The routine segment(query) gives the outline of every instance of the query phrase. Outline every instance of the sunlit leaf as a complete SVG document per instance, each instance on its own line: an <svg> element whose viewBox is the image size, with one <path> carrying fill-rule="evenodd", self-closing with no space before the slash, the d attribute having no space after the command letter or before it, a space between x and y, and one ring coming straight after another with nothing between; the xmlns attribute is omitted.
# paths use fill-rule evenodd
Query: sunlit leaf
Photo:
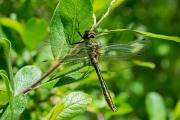
<svg viewBox="0 0 180 120"><path fill-rule="evenodd" d="M14 87L13 74L11 62L11 58L10 54L11 48L11 44L9 40L2 38L4 39L0 39L0 47L1 57L3 58L2 62L3 61L5 62L0 64L0 65L3 64L4 65L4 69L8 72L6 74L8 78L8 84L10 84L12 85L8 88L10 89Z"/></svg>
<svg viewBox="0 0 180 120"><path fill-rule="evenodd" d="M165 106L163 98L157 93L156 92L153 92L149 93L146 97L146 107L150 120L166 120L167 115Z"/></svg>
<svg viewBox="0 0 180 120"><path fill-rule="evenodd" d="M10 105L12 105L11 102L12 93L11 92L11 88L8 77L7 78L7 74L6 71L2 70L0 70L0 75L4 81L6 85L6 89L7 91L0 90L0 95L1 93L0 98L0 105L4 105L9 101L10 101Z"/></svg>
<svg viewBox="0 0 180 120"><path fill-rule="evenodd" d="M14 112L11 111L10 105L8 105L8 106L5 110L5 112L4 110L0 119L3 120L14 120L18 119L18 118L22 113L25 109L27 102L25 96L21 94L22 95L19 95L13 98L12 103ZM13 115L13 119L11 115L11 114L14 113Z"/></svg>
<svg viewBox="0 0 180 120"><path fill-rule="evenodd" d="M110 0L106 0L102 2L103 1L97 0L93 0L93 11L95 12L101 9L105 6L110 2Z"/></svg>
<svg viewBox="0 0 180 120"><path fill-rule="evenodd" d="M86 94L82 92L74 92L72 93L71 93L64 97L52 110L48 115L46 118L48 120L52 120L56 119L61 120L65 120L72 119L72 118L77 116L83 113L86 109L88 104L90 104L92 100L89 96L89 95Z"/></svg>
<svg viewBox="0 0 180 120"><path fill-rule="evenodd" d="M124 0L112 0L110 7L110 9L111 11L122 3Z"/></svg>
<svg viewBox="0 0 180 120"><path fill-rule="evenodd" d="M4 70L0 70L0 75L4 81L6 85L7 94L9 103L10 103L10 107L11 111L13 111L12 108L12 102L11 100L12 96L12 92L11 92L14 85L13 81L12 77L13 79L13 75L11 63L10 53L11 45L9 41L5 39L0 39L0 43L1 57L4 58L4 61L5 62L0 64L5 64L5 69L9 72L7 72ZM4 99L5 101L3 102L7 102L6 99L5 94ZM3 60L1 61L2 62Z"/></svg>
<svg viewBox="0 0 180 120"><path fill-rule="evenodd" d="M60 0L60 13L62 22L64 27L64 31L66 36L66 38L69 43L73 43L78 42L82 39L78 33L78 31L82 34L84 34L85 31L90 29L93 23L93 19L92 18L93 14L93 10L92 5L90 0Z"/></svg>
<svg viewBox="0 0 180 120"><path fill-rule="evenodd" d="M10 42L6 39L4 39L4 38L0 40L1 54L4 55L5 58L8 58L10 53L11 46Z"/></svg>
<svg viewBox="0 0 180 120"><path fill-rule="evenodd" d="M0 106L3 105L7 104L9 100L8 97L8 92L3 90L0 90Z"/></svg>
<svg viewBox="0 0 180 120"><path fill-rule="evenodd" d="M55 59L59 59L60 57L65 55L67 53L63 54L62 53L62 49L63 51L64 45L68 44L66 42L66 40L64 30L63 23L62 25L60 14L60 4L57 5L52 18L50 26L50 36L51 48L53 55Z"/></svg>
<svg viewBox="0 0 180 120"><path fill-rule="evenodd" d="M23 32L23 28L19 22L15 20L9 18L3 17L4 18L0 18L0 23L5 26L15 30L16 30L21 36Z"/></svg>
<svg viewBox="0 0 180 120"><path fill-rule="evenodd" d="M122 114L120 115L125 114L132 112L133 110L132 106L128 105L130 104L124 103L120 105L120 108L119 106L116 114Z"/></svg>
<svg viewBox="0 0 180 120"><path fill-rule="evenodd" d="M179 100L176 105L173 116L173 120L179 120L180 118L180 100Z"/></svg>
<svg viewBox="0 0 180 120"><path fill-rule="evenodd" d="M60 0L59 3L56 8L52 19L50 28L51 40L51 44L52 52L54 56L55 59L58 59L65 55L68 52L62 52L64 48L64 44L66 47L67 43L73 43L78 42L82 39L78 33L79 30L81 34L84 34L84 31L90 29L92 24L92 6L90 0Z"/></svg>
<svg viewBox="0 0 180 120"><path fill-rule="evenodd" d="M13 109L12 96L11 88L9 78L8 80L7 72L3 70L0 70L0 75L5 82L6 86L7 93L5 96L0 96L3 97L4 101L4 102L9 102L9 108L11 112L10 115L11 118L13 118L13 114L14 110ZM8 101L6 100L6 96L7 94L8 99Z"/></svg>
<svg viewBox="0 0 180 120"><path fill-rule="evenodd" d="M139 66L147 67L153 69L154 69L156 65L154 63L150 62L146 62L134 61L135 64Z"/></svg>
<svg viewBox="0 0 180 120"><path fill-rule="evenodd" d="M15 95L19 94L20 92L31 85L32 85L33 82L38 79L41 75L41 71L38 67L34 66L26 66L22 68L16 73L14 80L14 86L15 84L14 89Z"/></svg>

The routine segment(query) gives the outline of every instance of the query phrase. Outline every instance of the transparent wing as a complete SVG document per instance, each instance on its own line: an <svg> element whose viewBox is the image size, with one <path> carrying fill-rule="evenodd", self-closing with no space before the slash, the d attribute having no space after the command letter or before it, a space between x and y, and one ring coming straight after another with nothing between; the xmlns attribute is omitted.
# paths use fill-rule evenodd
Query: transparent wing
<svg viewBox="0 0 180 120"><path fill-rule="evenodd" d="M73 63L81 62L85 62L89 60L88 57L89 59L87 52L86 46L82 43L83 44L79 44L81 45L76 49L75 50L72 54L68 55L65 61L65 63L66 63L75 62ZM70 49L70 50L74 49L75 46L73 45L69 47Z"/></svg>
<svg viewBox="0 0 180 120"><path fill-rule="evenodd" d="M134 65L136 61L143 61L144 59L143 53L151 46L151 42L148 40L137 40L135 41L131 41L133 42L114 44L110 44L107 46L102 46L101 57L100 65L101 64L104 68L106 65L106 69L110 71L114 71L121 70L125 69ZM82 43L73 53L74 54L68 55L68 56L66 60L62 63L68 64L66 63L71 63L75 64L81 62L89 62L89 58L87 52L87 50L85 44ZM66 52L73 49L75 45L69 45L62 51Z"/></svg>
<svg viewBox="0 0 180 120"><path fill-rule="evenodd" d="M151 42L148 40L138 40L127 43L121 44L112 44L108 46L107 45L103 51L102 49L102 54L101 59L103 66L107 66L107 69L111 71L114 71L121 70L125 69L134 65L136 61L143 61L144 59L143 53L151 46Z"/></svg>

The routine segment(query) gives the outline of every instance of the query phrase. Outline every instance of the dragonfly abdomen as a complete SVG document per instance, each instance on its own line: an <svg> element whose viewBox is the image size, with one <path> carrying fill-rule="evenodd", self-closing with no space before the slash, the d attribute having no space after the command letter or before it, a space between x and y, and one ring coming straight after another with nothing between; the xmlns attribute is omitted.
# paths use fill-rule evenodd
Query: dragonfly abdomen
<svg viewBox="0 0 180 120"><path fill-rule="evenodd" d="M99 79L103 94L104 94L105 99L109 106L114 112L118 110L117 109L113 102L108 89L106 84L101 74L99 69L98 64L93 63L93 65L95 69Z"/></svg>

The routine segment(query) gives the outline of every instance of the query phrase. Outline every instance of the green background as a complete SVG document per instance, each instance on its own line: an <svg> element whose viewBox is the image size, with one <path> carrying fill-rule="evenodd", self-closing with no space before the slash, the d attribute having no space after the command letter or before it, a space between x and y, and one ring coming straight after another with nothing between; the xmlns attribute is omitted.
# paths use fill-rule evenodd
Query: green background
<svg viewBox="0 0 180 120"><path fill-rule="evenodd" d="M63 95L73 91L83 91L91 96L93 100L92 104L88 106L88 111L74 119L99 119L101 118L113 120L145 120L149 119L154 120L176 119L176 120L180 119L180 104L178 106L180 86L180 44L175 42L152 38L147 38L152 41L152 47L145 53L146 59L145 61L154 63L157 66L153 69L145 67L137 66L113 73L102 73L110 90L113 95L113 98L118 108L118 112L114 113L109 109L102 95L96 75L94 72L88 77L80 81L64 86L56 87L51 90L45 89L37 89L30 92L27 97L28 101L26 109L20 117L25 120L28 118L32 120L43 119L49 112L59 99L60 100ZM1 21L0 26L0 37L5 37L11 41L12 47L12 64L14 73L16 73L22 66L35 64L43 67L44 72L48 69L49 65L45 66L41 64L43 60L52 59L52 54L50 51L49 47L44 47L46 43L40 41L49 40L49 27L53 12L58 2L57 0L18 0L16 1L6 0L0 2L0 20L4 17L8 17L15 20L14 23L9 22L5 23ZM125 28L134 29L151 32L153 33L180 37L180 0L126 0L118 7L100 24L100 28L107 29L121 29ZM104 39L110 42L125 42L131 40L133 37L132 33L118 33L109 35ZM110 1L98 0L94 0L93 5L95 14L97 15L97 19L101 18L102 14L107 10ZM0 89L5 89L4 83L0 80ZM0 63L0 69L4 68L2 57ZM31 40L37 41L34 44Z"/></svg>

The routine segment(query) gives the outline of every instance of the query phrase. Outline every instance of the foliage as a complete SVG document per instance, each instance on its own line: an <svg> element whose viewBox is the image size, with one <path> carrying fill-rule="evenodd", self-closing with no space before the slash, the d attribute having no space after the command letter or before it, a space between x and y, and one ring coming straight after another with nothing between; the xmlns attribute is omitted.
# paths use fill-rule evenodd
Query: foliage
<svg viewBox="0 0 180 120"><path fill-rule="evenodd" d="M150 118L150 120L158 120L156 119L162 120L166 120L166 118L167 116L165 107L164 102L162 98L159 94L153 92L149 93L146 97L146 106L148 114Z"/></svg>
<svg viewBox="0 0 180 120"><path fill-rule="evenodd" d="M0 16L0 95L0 119L26 119L27 117L33 120L40 119L97 119L120 119L124 120L129 119L142 119L159 120L171 119L178 120L180 115L179 100L180 58L179 54L180 42L179 34L180 28L178 8L179 0L172 1L170 0L165 1L161 0L153 1L141 1L141 2L129 0L107 0L106 2L97 0L60 0L59 2L51 0L41 1L43 0L9 1L1 1ZM138 66L114 73L101 71L110 89L118 109L118 111L114 113L108 108L98 86L98 82L92 66L84 62L78 63L73 63L60 64L69 59L66 54L71 54L71 44L78 42L82 39L78 32L81 34L90 29L95 31L98 35L98 40L103 44L133 41L136 38L146 38L152 40L152 46L146 54L146 62L139 63L137 60L136 63ZM50 40L50 45L53 57L57 61L52 63L42 63L43 60L52 59L52 56L47 54L47 50L50 51L49 46L41 45L43 40ZM53 66L48 70L49 65ZM41 76L42 71L45 74ZM75 92L77 91L85 91L83 92Z"/></svg>
<svg viewBox="0 0 180 120"><path fill-rule="evenodd" d="M75 93L70 93L70 94L63 98L62 99L51 111L48 115L47 120L56 119L57 116L57 119L62 120L67 119L71 119L76 116L82 113L86 110L87 104L91 103L91 99L87 94L80 92L73 92Z"/></svg>

